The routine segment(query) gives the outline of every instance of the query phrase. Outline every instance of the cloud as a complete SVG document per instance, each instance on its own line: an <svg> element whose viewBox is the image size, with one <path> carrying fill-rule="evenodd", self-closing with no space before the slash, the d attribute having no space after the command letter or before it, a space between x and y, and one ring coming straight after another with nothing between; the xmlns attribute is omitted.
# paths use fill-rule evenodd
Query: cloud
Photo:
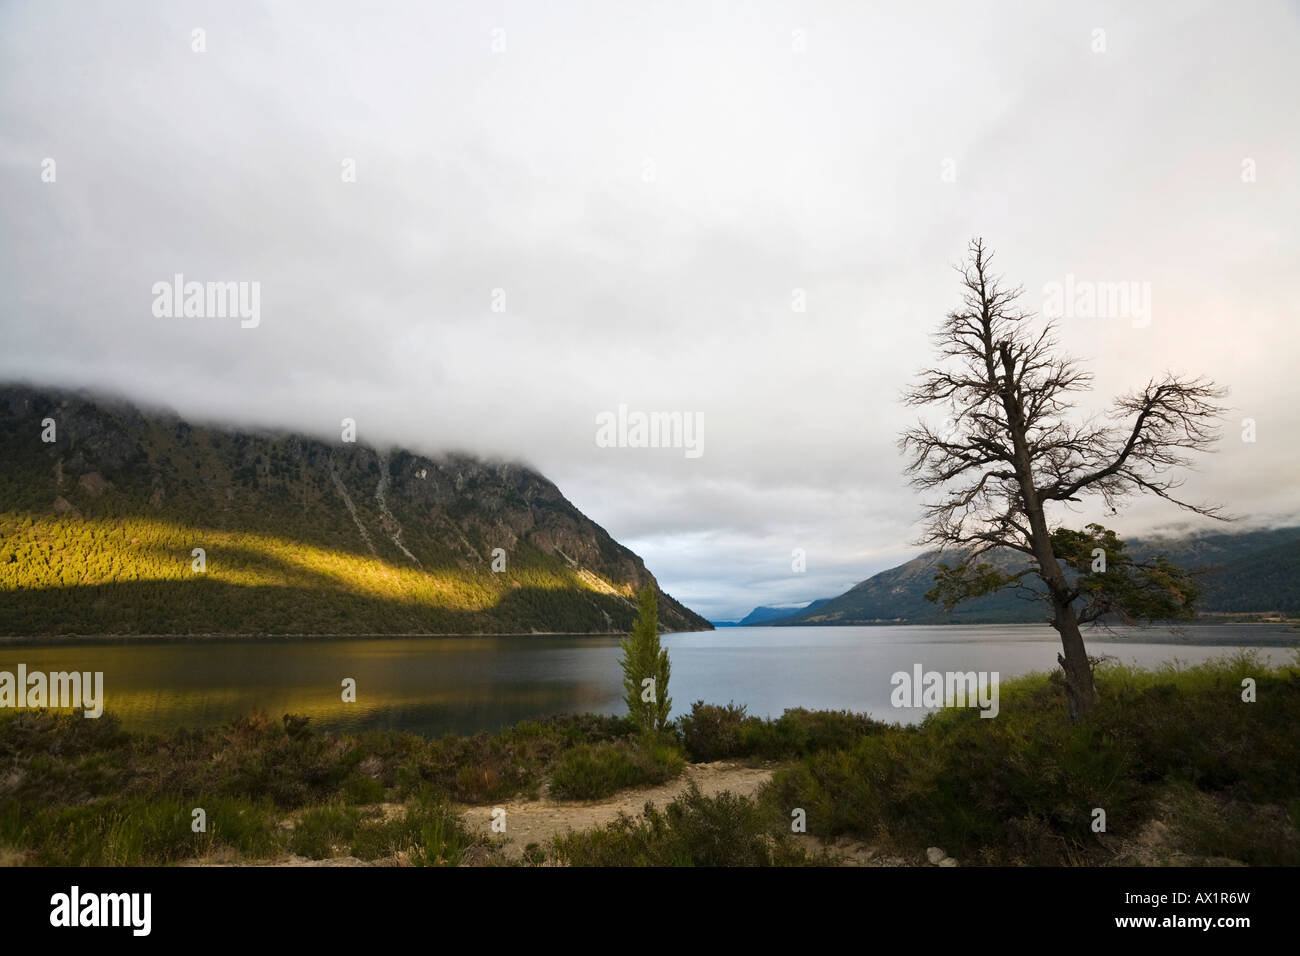
<svg viewBox="0 0 1300 956"><path fill-rule="evenodd" d="M885 11L852 4L757 4L731 12L679 3L616 8L567 3L494 11L470 3L360 8L328 3L106 9L51 3L0 10L0 200L6 212L0 259L0 376L119 390L191 415L328 433L350 415L368 440L520 458L542 470L584 511L641 554L669 591L710 617L738 618L753 606L821 598L910 555L920 501L905 487L893 439L910 418L896 397L930 355L929 334L957 297L951 268L973 234L985 235L1032 310L1063 277L1151 283L1152 323L1141 330L1122 320L1063 320L1062 342L1097 374L1097 406L1168 367L1207 373L1233 388L1226 441L1187 487L1253 520L1294 519L1299 421L1293 400L1297 181L1296 15L1285 3L1255 5L1249 18L1213 4L1098 5L1087 11L938 3ZM220 319L155 319L149 288L179 272L192 279L261 282L263 320L255 331ZM618 407L702 414L706 454L692 460L671 449L597 448L595 416ZM1123 517L1130 534L1184 517L1144 501ZM1258 442L1238 440L1243 417L1257 420ZM808 552L806 573L789 570L793 547ZM56 182L41 182L43 159L56 160Z"/></svg>

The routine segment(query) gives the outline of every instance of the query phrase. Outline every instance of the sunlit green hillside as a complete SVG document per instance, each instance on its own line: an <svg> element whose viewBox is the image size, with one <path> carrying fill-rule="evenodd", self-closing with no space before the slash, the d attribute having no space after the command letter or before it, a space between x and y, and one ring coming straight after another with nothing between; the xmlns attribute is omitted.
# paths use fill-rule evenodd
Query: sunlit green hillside
<svg viewBox="0 0 1300 956"><path fill-rule="evenodd" d="M526 468L456 456L429 458L295 436L247 434L202 427L112 403L7 386L0 398L0 634L293 634L579 632L628 630L635 613L632 597L651 578L641 560L575 509L552 484ZM672 630L709 626L668 596L661 596L661 619Z"/></svg>

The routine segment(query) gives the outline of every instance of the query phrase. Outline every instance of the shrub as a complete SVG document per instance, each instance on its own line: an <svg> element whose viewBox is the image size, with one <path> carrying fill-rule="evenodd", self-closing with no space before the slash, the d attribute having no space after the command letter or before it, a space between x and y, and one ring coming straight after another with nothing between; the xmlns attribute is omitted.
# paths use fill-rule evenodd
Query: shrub
<svg viewBox="0 0 1300 956"><path fill-rule="evenodd" d="M561 799L582 800L599 799L626 788L661 784L678 776L684 768L685 761L679 751L667 743L652 740L644 743L617 742L592 745L582 744L566 752L552 768L550 792Z"/></svg>
<svg viewBox="0 0 1300 956"><path fill-rule="evenodd" d="M756 757L773 760L805 755L825 750L846 748L862 737L879 733L887 726L864 715L841 711L811 711L801 708L787 710L776 720L764 720L747 716L745 707L730 703L724 707L699 702L693 704L691 713L680 718L679 723L687 753L696 762L745 757Z"/></svg>
<svg viewBox="0 0 1300 956"><path fill-rule="evenodd" d="M1170 786L1161 804L1173 824L1174 845L1184 852L1205 858L1229 859L1254 866L1300 866L1300 832L1284 807L1273 805L1256 805L1226 797L1203 793L1185 784Z"/></svg>
<svg viewBox="0 0 1300 956"><path fill-rule="evenodd" d="M769 759L780 759L805 755L822 751L849 747L862 737L879 733L887 726L865 715L842 711L811 711L803 708L788 709L776 720L747 723L740 728L741 747L746 753Z"/></svg>
<svg viewBox="0 0 1300 956"><path fill-rule="evenodd" d="M289 845L291 852L314 859L323 859L338 855L338 850L350 848L360 822L361 812L355 808L339 806L325 806L312 808L302 813L295 822Z"/></svg>
<svg viewBox="0 0 1300 956"><path fill-rule="evenodd" d="M638 820L624 814L603 828L556 837L553 846L557 860L575 866L763 866L804 864L811 862L786 834L768 834L759 808L751 801L727 792L705 797L694 783L663 811L648 803Z"/></svg>
<svg viewBox="0 0 1300 956"><path fill-rule="evenodd" d="M1085 722L1071 723L1060 684L1038 675L1001 684L1001 715L983 720L972 710L949 710L930 715L920 727L885 727L845 748L812 752L795 767L778 771L761 797L774 814L782 807L805 807L810 832L826 837L848 832L869 839L885 829L895 839L919 848L937 843L956 855L1003 863L1053 864L1108 860L1114 853L1114 840L1133 840L1148 821L1168 812L1161 799L1165 787L1174 783L1221 796L1226 814L1196 840L1186 828L1180 837L1190 852L1211 853L1243 848L1290 824L1284 808L1300 789L1300 739L1293 731L1300 719L1300 683L1294 670L1271 671L1248 654L1189 668L1169 667L1151 673L1108 664L1097 671L1101 700ZM1269 836L1278 853L1260 848L1246 855L1256 861L1290 858L1292 843ZM1241 680L1249 675L1258 682L1258 703L1241 702ZM1107 834L1093 834L1090 824L1093 807L1107 809ZM1266 803L1279 806L1274 815L1260 808ZM1260 805L1246 812L1239 801Z"/></svg>
<svg viewBox="0 0 1300 956"><path fill-rule="evenodd" d="M692 761L704 762L744 756L749 752L742 744L741 729L747 725L762 725L760 720L746 716L746 707L730 702L727 706L709 705L697 700L692 706L691 713L680 718L679 723L685 748Z"/></svg>
<svg viewBox="0 0 1300 956"><path fill-rule="evenodd" d="M226 847L243 856L269 855L277 846L270 807L264 804L238 803L217 799L204 799L196 803L170 795L150 798L110 799L82 806L25 807L12 800L0 806L0 844L25 849L30 862L40 865L77 866L161 865L206 855ZM207 833L194 833L191 827L191 809L200 805L207 813Z"/></svg>
<svg viewBox="0 0 1300 956"><path fill-rule="evenodd" d="M466 849L477 842L454 809L439 801L415 801L407 806L400 815L387 819L373 811L362 817L353 838L352 853L360 859L369 860L402 855L414 865L458 866Z"/></svg>

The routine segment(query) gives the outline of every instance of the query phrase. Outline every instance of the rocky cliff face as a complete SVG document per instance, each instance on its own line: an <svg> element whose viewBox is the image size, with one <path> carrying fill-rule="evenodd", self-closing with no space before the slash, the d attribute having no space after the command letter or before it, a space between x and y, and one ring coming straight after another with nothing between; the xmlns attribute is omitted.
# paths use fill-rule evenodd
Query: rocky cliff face
<svg viewBox="0 0 1300 956"><path fill-rule="evenodd" d="M143 411L121 401L7 385L0 398L0 633L414 633L615 632L630 629L639 588L657 584L640 559L575 508L553 483L526 467L456 455L433 457L287 434L256 433L192 424L168 414ZM709 623L659 591L660 622L668 630L707 629ZM194 548L203 548L204 569L196 570Z"/></svg>

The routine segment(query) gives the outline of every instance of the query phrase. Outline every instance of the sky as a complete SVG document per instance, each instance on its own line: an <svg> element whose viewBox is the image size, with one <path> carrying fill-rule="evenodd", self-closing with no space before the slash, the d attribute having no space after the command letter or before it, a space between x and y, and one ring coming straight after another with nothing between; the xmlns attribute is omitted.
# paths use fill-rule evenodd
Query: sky
<svg viewBox="0 0 1300 956"><path fill-rule="evenodd" d="M1168 370L1210 376L1230 389L1222 442L1188 477L1187 497L1223 503L1241 528L1297 522L1300 431L1297 381L1300 242L1300 6L1294 3L560 3L5 3L0 16L0 379L115 391L191 418L334 435L352 417L360 440L430 453L451 449L524 462L551 478L577 507L642 557L667 592L714 621L834 594L916 554L922 496L907 486L895 438L921 414L898 398L933 354L932 332L960 297L954 269L972 237L983 236L1026 310L1057 317L1061 345L1096 375L1080 415ZM615 418L678 411L699 428L695 450L601 442L596 422ZM1126 535L1222 529L1168 504L1138 500L1106 523ZM239 282L250 309L187 316L158 289L182 282ZM1077 290L1123 282L1132 299L1090 315ZM1101 513L1086 506L1056 519L1079 524Z"/></svg>

